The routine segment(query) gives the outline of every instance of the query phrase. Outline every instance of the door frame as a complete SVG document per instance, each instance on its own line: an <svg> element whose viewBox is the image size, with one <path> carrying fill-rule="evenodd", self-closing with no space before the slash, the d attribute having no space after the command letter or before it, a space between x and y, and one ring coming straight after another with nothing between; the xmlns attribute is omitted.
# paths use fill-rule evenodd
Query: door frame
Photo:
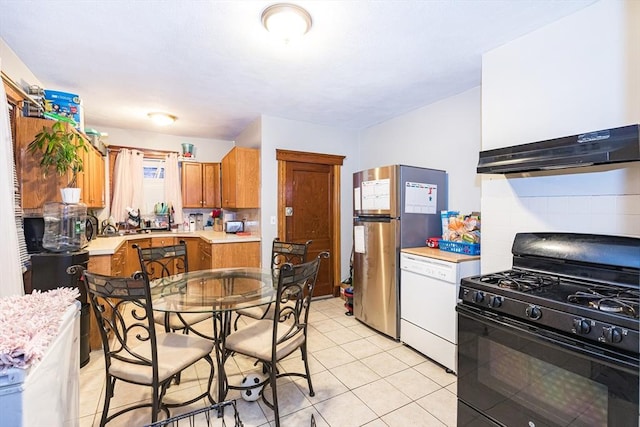
<svg viewBox="0 0 640 427"><path fill-rule="evenodd" d="M330 256L331 256L333 269L332 274L334 280L333 287L334 293L341 280L341 222L340 211L341 188L340 184L341 180L341 168L345 156L276 149L276 159L278 163L278 229L277 234L279 238L284 240L286 235L286 222L285 213L286 199L285 190L287 162L307 163L328 165L332 166L331 195L332 200L331 225L332 232L331 239L332 244Z"/></svg>

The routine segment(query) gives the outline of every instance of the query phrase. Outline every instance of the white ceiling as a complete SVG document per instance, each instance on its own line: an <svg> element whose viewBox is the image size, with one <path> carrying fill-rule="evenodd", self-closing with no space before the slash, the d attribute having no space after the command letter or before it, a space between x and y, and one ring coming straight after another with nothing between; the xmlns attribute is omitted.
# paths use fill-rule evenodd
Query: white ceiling
<svg viewBox="0 0 640 427"><path fill-rule="evenodd" d="M271 38L261 25L260 13L275 1L115 0L108 1L0 0L0 36L47 88L79 94L83 100L86 122L100 130L99 126L158 131L145 116L148 112L162 110L179 116L178 122L160 132L176 135L231 140L261 114L343 128L365 128L475 86L481 83L481 54L591 4L596 0L568 0L292 1L310 11L314 26L302 40L286 45Z"/></svg>

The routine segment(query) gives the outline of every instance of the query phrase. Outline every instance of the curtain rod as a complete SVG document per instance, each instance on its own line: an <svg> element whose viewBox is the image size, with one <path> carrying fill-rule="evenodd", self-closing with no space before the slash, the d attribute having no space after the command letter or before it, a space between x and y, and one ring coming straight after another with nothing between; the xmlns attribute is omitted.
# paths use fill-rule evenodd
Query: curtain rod
<svg viewBox="0 0 640 427"><path fill-rule="evenodd" d="M153 158L164 158L168 154L174 153L178 154L180 153L176 151L160 150L148 150L143 148L122 146L110 145L107 147L109 151L118 152L123 149L127 149L134 150L142 152L144 157Z"/></svg>

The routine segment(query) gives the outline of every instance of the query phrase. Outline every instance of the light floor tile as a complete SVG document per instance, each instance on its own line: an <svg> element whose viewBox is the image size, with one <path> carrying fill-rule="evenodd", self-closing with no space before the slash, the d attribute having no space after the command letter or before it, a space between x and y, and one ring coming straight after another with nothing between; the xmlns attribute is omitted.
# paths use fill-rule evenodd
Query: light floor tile
<svg viewBox="0 0 640 427"><path fill-rule="evenodd" d="M383 378L387 376L403 370L409 368L407 364L399 360L387 352L383 352L375 355L364 358L362 362Z"/></svg>
<svg viewBox="0 0 640 427"><path fill-rule="evenodd" d="M425 396L441 388L441 386L423 375L414 369L410 368L396 373L385 378L398 389L413 400L415 400Z"/></svg>
<svg viewBox="0 0 640 427"><path fill-rule="evenodd" d="M340 345L340 346L357 359L361 359L376 354L383 352L384 350L364 338L360 338L360 339Z"/></svg>
<svg viewBox="0 0 640 427"><path fill-rule="evenodd" d="M457 378L454 374L446 372L445 368L428 359L424 361L424 362L414 366L415 369L442 386L447 386L455 382L457 382Z"/></svg>
<svg viewBox="0 0 640 427"><path fill-rule="evenodd" d="M384 379L379 380L360 387L353 390L353 393L369 407L379 416L381 416L399 408L411 402L410 398L397 390L394 386Z"/></svg>
<svg viewBox="0 0 640 427"><path fill-rule="evenodd" d="M414 402L407 405L382 417L382 421L389 427L445 427L445 425L432 415Z"/></svg>
<svg viewBox="0 0 640 427"><path fill-rule="evenodd" d="M325 319L327 320L322 320L314 323L314 328L318 331L330 335L329 333L337 330L342 329L342 325L338 322L330 318Z"/></svg>
<svg viewBox="0 0 640 427"><path fill-rule="evenodd" d="M355 358L339 346L329 348L314 353L315 358L324 366L329 369L351 362L355 360Z"/></svg>
<svg viewBox="0 0 640 427"><path fill-rule="evenodd" d="M370 328L359 322L358 322L354 325L349 327L349 329L361 336L367 338L365 337L369 337L374 336L378 334L374 329Z"/></svg>
<svg viewBox="0 0 640 427"><path fill-rule="evenodd" d="M308 384L306 379L302 378L296 380L295 382L308 399L314 404L328 399L334 396L347 392L348 388L334 375L328 370L312 376L312 384L315 395L313 396L309 396Z"/></svg>
<svg viewBox="0 0 640 427"><path fill-rule="evenodd" d="M311 406L311 403L308 399L308 391L303 392L292 382L282 384L278 382L277 386L278 405L280 416L281 417L291 414L301 409ZM268 420L272 420L275 418L273 410L266 406L262 400L257 401L266 415ZM263 393L266 393L267 398L270 402L272 399L272 391L271 387L265 387Z"/></svg>
<svg viewBox="0 0 640 427"><path fill-rule="evenodd" d="M457 419L457 399L455 395L446 389L440 389L416 401L419 405L437 418L448 427L455 427Z"/></svg>
<svg viewBox="0 0 640 427"><path fill-rule="evenodd" d="M378 418L374 412L351 392L340 395L314 405L324 420L332 427L357 427L365 424Z"/></svg>
<svg viewBox="0 0 640 427"><path fill-rule="evenodd" d="M375 334L367 337L368 340L384 350L388 350L397 347L404 345L399 342L397 342L390 338L386 336L379 334Z"/></svg>
<svg viewBox="0 0 640 427"><path fill-rule="evenodd" d="M424 362L425 358L424 356L415 350L405 345L397 347L387 350L387 352L405 363L410 366L414 366Z"/></svg>
<svg viewBox="0 0 640 427"><path fill-rule="evenodd" d="M379 380L381 377L376 373L360 361L357 360L350 363L333 368L331 371L344 385L350 389L353 389L372 382Z"/></svg>
<svg viewBox="0 0 640 427"><path fill-rule="evenodd" d="M306 380L294 377L285 377L278 380L282 427L308 427L313 413L317 427L346 427L357 426L378 427L423 426L430 427L455 426L457 378L426 357L366 326L352 316L345 316L344 301L339 298L315 299L311 310L308 340L309 364L316 396L309 396ZM101 351L94 350L87 365L80 370L80 427L98 426L104 398L104 358ZM199 394L207 385L209 366L205 361L200 361L184 372L180 386L173 384L168 391L166 401L176 401ZM226 399L235 399L243 424L248 427L273 427L274 412L261 402L248 402L242 399L238 390L230 390ZM119 407L150 399L149 388L119 383L109 411L113 414ZM231 383L238 382L249 372L261 373L261 367L251 358L236 355L226 360L225 369ZM150 409L142 409L114 420L107 426L142 426L150 422ZM280 372L303 372L304 368L299 352L295 352L277 365ZM202 400L186 407L171 409L172 416L192 410L208 407L208 401ZM195 419L195 426L206 425L204 418ZM253 320L242 318L238 324L244 324ZM214 418L213 425L218 426L222 419ZM215 379L212 392L216 397ZM269 398L271 390L268 386L266 392Z"/></svg>
<svg viewBox="0 0 640 427"><path fill-rule="evenodd" d="M337 344L343 344L355 341L360 339L361 337L357 334L347 328L343 327L339 329L331 332L326 335Z"/></svg>

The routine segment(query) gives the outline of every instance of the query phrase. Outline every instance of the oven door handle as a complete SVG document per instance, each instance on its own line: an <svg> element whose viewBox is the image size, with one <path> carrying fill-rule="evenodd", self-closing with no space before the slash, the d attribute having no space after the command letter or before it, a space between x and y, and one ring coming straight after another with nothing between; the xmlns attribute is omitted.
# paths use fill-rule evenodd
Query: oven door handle
<svg viewBox="0 0 640 427"><path fill-rule="evenodd" d="M623 370L633 375L637 375L640 365L638 357L634 358L620 352L614 352L605 348L599 348L575 339L565 336L553 331L545 329L514 319L500 315L461 303L456 306L456 312L473 320L481 322L496 327L525 335L529 338L558 346L570 352L580 352L581 356L588 359L611 367L617 369Z"/></svg>

